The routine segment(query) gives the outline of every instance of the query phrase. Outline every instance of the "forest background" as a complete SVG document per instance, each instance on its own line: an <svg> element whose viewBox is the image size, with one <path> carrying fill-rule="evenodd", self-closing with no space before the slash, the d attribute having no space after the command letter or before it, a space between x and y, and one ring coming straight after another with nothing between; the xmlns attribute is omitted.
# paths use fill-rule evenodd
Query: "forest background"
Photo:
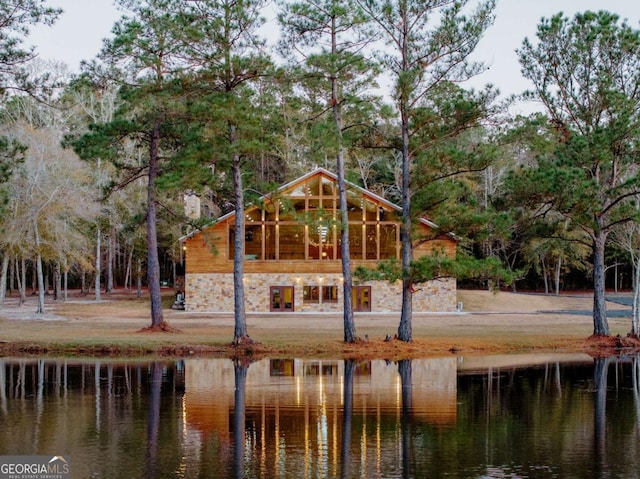
<svg viewBox="0 0 640 479"><path fill-rule="evenodd" d="M117 286L150 290L152 325L163 323L159 290L178 276L183 258L178 238L263 195L320 165L330 170L345 168L343 177L403 207L404 232L401 274L407 297L411 284L455 273L463 286L533 289L557 294L564 289L594 289L594 334L609 335L604 295L605 288L637 290L639 245L640 32L612 12L584 12L569 18L560 14L540 21L536 39L524 39L518 53L522 73L534 87L517 98L502 98L492 84L473 89L464 84L486 68L473 60L473 51L494 19L495 1L323 1L279 4L281 36L275 50L268 49L261 34L263 1L118 0L123 12L98 56L82 64L82 72L74 75L60 62L42 61L25 45L31 27L54 22L61 12L38 0L0 1L0 55L3 210L0 246L2 253L0 301L8 288L26 297L28 287L39 293L39 312L44 310L45 292L53 288L53 300L61 300L70 286L99 297ZM412 263L410 242L431 240L412 236L411 223L425 216L460 240L456 266L433 257L430 262ZM521 99L537 100L544 110L527 116L511 116L509 105ZM200 218L185 216L184 195L197 195L201 202ZM637 306L630 333L638 335Z"/></svg>

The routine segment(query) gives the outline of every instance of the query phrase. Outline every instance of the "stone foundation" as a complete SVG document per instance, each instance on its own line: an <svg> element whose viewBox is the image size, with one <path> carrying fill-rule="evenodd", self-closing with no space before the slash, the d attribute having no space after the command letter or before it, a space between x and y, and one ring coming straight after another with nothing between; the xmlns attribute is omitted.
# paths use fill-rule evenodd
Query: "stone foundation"
<svg viewBox="0 0 640 479"><path fill-rule="evenodd" d="M317 275L307 274L283 274L246 274L244 278L245 290L245 306L247 312L270 312L270 286L294 286L294 312L342 312L342 275L338 274ZM187 311L198 312L234 312L233 274L188 274L186 278L185 297L185 306ZM427 282L416 286L413 296L413 312L451 312L456 310L456 281L452 278ZM402 295L400 283L392 284L385 282L372 281L358 285L371 286L371 312L397 312L401 310ZM304 286L338 286L338 302L322 302L321 298L316 302L305 302L303 296Z"/></svg>

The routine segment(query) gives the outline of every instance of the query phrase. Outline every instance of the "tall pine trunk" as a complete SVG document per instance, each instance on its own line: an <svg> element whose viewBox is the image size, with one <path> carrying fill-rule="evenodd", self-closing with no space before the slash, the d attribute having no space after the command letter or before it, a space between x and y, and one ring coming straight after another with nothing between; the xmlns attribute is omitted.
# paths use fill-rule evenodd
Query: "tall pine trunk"
<svg viewBox="0 0 640 479"><path fill-rule="evenodd" d="M338 181L339 203L341 234L341 261L343 280L343 319L344 341L348 343L354 343L357 339L356 329L354 320L352 290L353 282L352 278L350 256L349 223L346 188L345 171L342 131L341 105L337 79L334 75L331 81L332 89L332 109L336 132L337 147L336 162ZM335 29L333 30L332 41L332 50L335 55L337 50Z"/></svg>
<svg viewBox="0 0 640 479"><path fill-rule="evenodd" d="M402 283L402 295L401 316L398 331L398 339L407 342L412 341L412 286L411 271L412 249L412 237L410 171L409 136L409 118L405 105L402 112L402 212L401 247Z"/></svg>
<svg viewBox="0 0 640 479"><path fill-rule="evenodd" d="M601 335L606 336L610 335L610 331L607 316L605 282L605 253L606 233L600 230L595 232L593 240L593 251L594 299L593 315L594 325L594 335Z"/></svg>
<svg viewBox="0 0 640 479"><path fill-rule="evenodd" d="M233 175L235 210L235 227L234 250L233 276L234 292L234 333L233 344L237 345L250 342L247 330L245 306L244 285L243 281L244 277L244 243L245 239L244 230L245 225L244 216L244 195L242 179L241 159L238 153L234 153L232 169L233 169ZM236 129L234 125L229 124L230 143L235 143L237 139Z"/></svg>
<svg viewBox="0 0 640 479"><path fill-rule="evenodd" d="M353 288L353 281L351 269L348 213L343 153L341 148L338 154L338 177L339 205L341 221L341 260L343 279L343 319L344 341L351 344L357 340L357 335L354 317L352 292Z"/></svg>
<svg viewBox="0 0 640 479"><path fill-rule="evenodd" d="M148 173L147 202L147 222L146 235L148 252L147 273L151 312L151 328L160 328L164 322L163 318L162 303L160 283L160 270L157 235L157 211L156 186L155 181L159 173L159 156L160 126L157 122L151 133L150 150Z"/></svg>

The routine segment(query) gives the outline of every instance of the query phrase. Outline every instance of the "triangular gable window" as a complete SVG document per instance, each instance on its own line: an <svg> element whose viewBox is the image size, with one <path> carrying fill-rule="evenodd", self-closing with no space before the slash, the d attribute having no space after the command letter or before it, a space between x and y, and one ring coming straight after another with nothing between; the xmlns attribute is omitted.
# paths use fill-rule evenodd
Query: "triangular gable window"
<svg viewBox="0 0 640 479"><path fill-rule="evenodd" d="M339 260L341 256L338 199L338 190L335 180L318 173L295 184L272 199L265 202L264 211L257 208L247 211L245 229L245 260L301 260L314 261ZM351 258L373 260L398 258L400 253L400 217L388 204L360 191L352 188L347 191L350 245ZM234 223L229 221L229 259L233 259Z"/></svg>

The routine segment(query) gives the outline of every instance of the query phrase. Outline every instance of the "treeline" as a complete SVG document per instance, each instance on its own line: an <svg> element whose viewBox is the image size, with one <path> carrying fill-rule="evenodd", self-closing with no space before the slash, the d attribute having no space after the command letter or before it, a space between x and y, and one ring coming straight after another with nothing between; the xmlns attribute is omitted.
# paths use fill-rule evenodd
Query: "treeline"
<svg viewBox="0 0 640 479"><path fill-rule="evenodd" d="M528 117L511 117L507 100L491 85L479 90L466 88L464 82L485 68L469 58L494 18L495 1L280 1L276 6L278 24L264 28L262 0L118 0L126 14L115 24L98 57L84 63L81 74L70 75L63 65L42 64L22 45L31 25L53 22L62 13L31 0L15 8L0 7L0 58L2 151L1 164L3 204L0 237L3 288L39 291L41 311L48 282L59 295L69 285L97 295L117 287L150 288L153 325L162 324L159 284L172 282L183 258L177 238L230 211L242 212L242 205L319 166L343 173L345 178L403 207L402 277L409 311L411 283L430 279L435 264L412 262L411 245L431 238L417 238L411 226L417 217L426 217L459 239L459 263L450 267L467 286L538 289L557 294L566 287L595 289L594 333L608 334L604 287L629 288L637 285L639 241L640 32L611 12L586 12L569 19L560 14L540 22L536 39L524 39L518 53L522 73L534 86L516 100L538 101L543 110ZM201 218L185 216L184 194L201 198ZM278 29L278 43L270 47L262 33Z"/></svg>

